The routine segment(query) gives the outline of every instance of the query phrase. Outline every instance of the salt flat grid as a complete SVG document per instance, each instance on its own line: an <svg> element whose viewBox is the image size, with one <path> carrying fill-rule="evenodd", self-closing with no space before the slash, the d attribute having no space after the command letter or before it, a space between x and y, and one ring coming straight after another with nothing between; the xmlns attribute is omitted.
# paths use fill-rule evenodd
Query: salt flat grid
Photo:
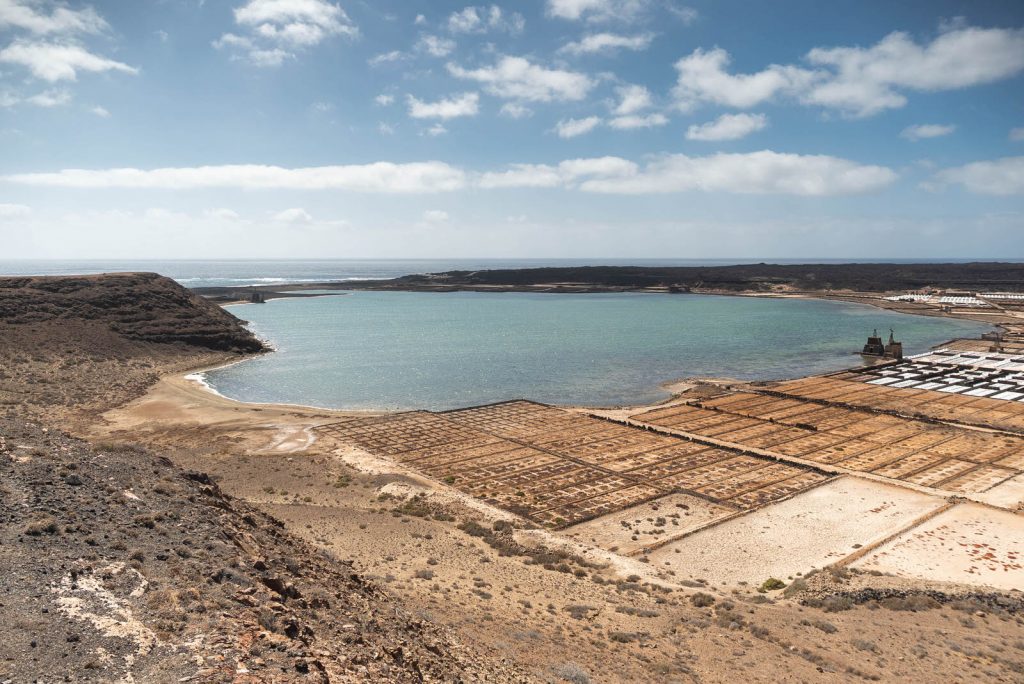
<svg viewBox="0 0 1024 684"><path fill-rule="evenodd" d="M874 474L922 486L962 493L983 492L1024 471L1024 438L911 419L870 410L820 403L823 399L848 401L853 393L861 394L868 385L849 382L833 376L808 379L808 393L814 400L793 396L793 386L802 381L780 385L781 393L733 392L703 401L651 410L631 416L637 422L762 450L778 455Z"/></svg>
<svg viewBox="0 0 1024 684"><path fill-rule="evenodd" d="M738 510L746 510L776 501L827 481L829 476L817 470L637 428L528 401L515 401L438 413L412 412L387 416L346 419L318 428L321 432L375 454L392 458L425 475L448 483L462 491L551 528L560 528L680 491Z"/></svg>

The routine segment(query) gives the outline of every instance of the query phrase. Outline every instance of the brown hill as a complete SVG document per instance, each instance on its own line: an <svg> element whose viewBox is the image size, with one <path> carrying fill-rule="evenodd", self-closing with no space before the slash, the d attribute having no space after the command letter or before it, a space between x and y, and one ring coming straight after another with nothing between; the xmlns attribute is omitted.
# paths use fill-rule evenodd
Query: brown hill
<svg viewBox="0 0 1024 684"><path fill-rule="evenodd" d="M214 351L233 352L257 352L265 350L263 344L241 325L241 321L223 309L196 296L172 280L154 273L124 273L84 276L0 278L0 321L7 325L17 325L59 322L63 325L97 323L129 339L157 343L181 343Z"/></svg>
<svg viewBox="0 0 1024 684"><path fill-rule="evenodd" d="M263 344L232 314L197 296L170 279L151 273L129 273L87 276L0 278L0 406L18 407L19 411L67 418L70 410L77 414L93 414L125 402L141 394L160 374L228 361L240 355L264 350Z"/></svg>

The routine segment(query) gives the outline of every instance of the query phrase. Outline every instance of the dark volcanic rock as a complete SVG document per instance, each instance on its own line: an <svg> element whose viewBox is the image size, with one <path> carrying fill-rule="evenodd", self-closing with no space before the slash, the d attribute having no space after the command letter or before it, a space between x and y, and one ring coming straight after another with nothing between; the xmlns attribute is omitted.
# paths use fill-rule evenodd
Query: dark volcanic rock
<svg viewBox="0 0 1024 684"><path fill-rule="evenodd" d="M257 352L265 350L263 344L243 326L241 321L223 309L195 295L171 279L152 273L125 273L81 276L0 278L0 322L9 325L37 324L55 321L99 322L128 339L159 343L176 343L217 351L240 352Z"/></svg>

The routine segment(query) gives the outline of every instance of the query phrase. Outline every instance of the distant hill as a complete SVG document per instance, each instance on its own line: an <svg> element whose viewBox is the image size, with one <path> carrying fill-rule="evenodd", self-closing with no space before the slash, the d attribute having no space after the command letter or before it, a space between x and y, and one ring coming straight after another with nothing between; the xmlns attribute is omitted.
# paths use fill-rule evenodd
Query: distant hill
<svg viewBox="0 0 1024 684"><path fill-rule="evenodd" d="M287 293L274 291L281 286L196 288L195 292L215 301L244 301L254 292L262 292L266 298L296 296L303 290L359 290L449 291L454 290L596 292L653 289L675 291L750 292L815 292L838 291L877 292L917 290L927 287L969 291L992 290L1024 291L1024 263L1000 263L977 262L957 264L904 264L882 263L846 264L753 264L702 267L608 266L558 267L456 271L410 275L388 280L290 284Z"/></svg>
<svg viewBox="0 0 1024 684"><path fill-rule="evenodd" d="M454 271L436 274L407 276L388 282L395 287L424 285L509 286L533 286L545 284L572 284L616 288L676 287L733 290L768 290L779 287L803 290L837 290L880 291L914 289L928 287L962 289L1024 289L1024 264L978 262L962 264L822 264L790 265L760 264L707 267L564 267L470 271Z"/></svg>

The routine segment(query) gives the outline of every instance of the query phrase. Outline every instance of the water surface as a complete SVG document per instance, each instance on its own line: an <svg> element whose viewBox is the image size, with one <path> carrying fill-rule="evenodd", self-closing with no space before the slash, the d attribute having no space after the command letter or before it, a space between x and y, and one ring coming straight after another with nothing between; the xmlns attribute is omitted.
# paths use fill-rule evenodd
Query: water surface
<svg viewBox="0 0 1024 684"><path fill-rule="evenodd" d="M898 314L868 306L829 301L657 294L582 294L355 292L340 296L270 302L231 308L234 314L250 321L252 330L275 346L278 352L209 373L206 380L221 394L244 401L290 403L342 409L446 409L524 397L553 404L603 406L648 403L668 397L661 384L682 377L730 377L747 380L797 377L860 365L856 352L872 329L895 329L907 353L918 353L953 337L976 336L989 328L972 322Z"/></svg>

